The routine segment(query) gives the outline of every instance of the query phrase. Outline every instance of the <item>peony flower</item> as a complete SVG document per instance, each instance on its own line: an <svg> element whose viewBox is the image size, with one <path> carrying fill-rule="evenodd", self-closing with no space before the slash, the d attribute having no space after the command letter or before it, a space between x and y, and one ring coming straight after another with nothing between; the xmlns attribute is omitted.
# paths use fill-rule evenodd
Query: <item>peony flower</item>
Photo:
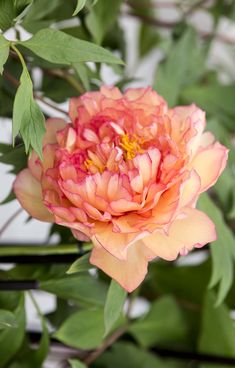
<svg viewBox="0 0 235 368"><path fill-rule="evenodd" d="M224 168L227 160L227 149L215 140L210 132L203 132L205 127L205 113L193 104L169 109L163 98L150 88L128 89L123 95L117 88L101 87L100 91L86 93L80 97L71 99L69 113L71 122L67 123L60 119L48 119L47 130L43 143L43 162L33 151L28 162L28 168L19 173L14 183L14 191L23 208L37 220L53 222L71 228L77 240L91 240L94 246L90 258L90 262L118 281L130 293L142 282L146 274L148 262L157 257L172 261L180 254L185 255L195 247L201 247L217 238L214 225L207 215L195 208L199 195L213 185Z"/></svg>

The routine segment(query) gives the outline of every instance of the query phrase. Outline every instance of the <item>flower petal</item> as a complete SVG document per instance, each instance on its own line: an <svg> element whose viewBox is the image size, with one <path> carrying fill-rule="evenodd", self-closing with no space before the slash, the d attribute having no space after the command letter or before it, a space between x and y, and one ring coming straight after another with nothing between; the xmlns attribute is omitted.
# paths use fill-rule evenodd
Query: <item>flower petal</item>
<svg viewBox="0 0 235 368"><path fill-rule="evenodd" d="M120 260L113 256L111 254L101 247L94 247L90 259L90 263L96 266L101 269L107 274L111 277L115 279L126 291L131 292L138 287L145 277L147 271L148 261L154 258L153 253L146 248L140 240L131 246L128 250L126 260Z"/></svg>
<svg viewBox="0 0 235 368"><path fill-rule="evenodd" d="M13 185L14 192L22 207L33 217L41 221L52 222L54 221L54 217L47 209L43 203L42 198L42 192L40 184L31 173L29 169L25 169L20 172L15 181Z"/></svg>
<svg viewBox="0 0 235 368"><path fill-rule="evenodd" d="M181 219L175 220L170 226L168 235L165 235L158 232L154 233L147 237L142 240L144 244L158 256L162 258L170 261L176 259L181 250L186 248L188 251L192 250L194 246L202 246L216 239L215 227L211 220L202 212L195 209L185 208L184 213L185 217Z"/></svg>
<svg viewBox="0 0 235 368"><path fill-rule="evenodd" d="M199 151L195 156L191 163L190 162L190 167L196 171L200 177L201 181L201 187L200 192L206 191L210 187L215 184L219 176L225 167L228 155L228 149L217 142L215 144Z"/></svg>

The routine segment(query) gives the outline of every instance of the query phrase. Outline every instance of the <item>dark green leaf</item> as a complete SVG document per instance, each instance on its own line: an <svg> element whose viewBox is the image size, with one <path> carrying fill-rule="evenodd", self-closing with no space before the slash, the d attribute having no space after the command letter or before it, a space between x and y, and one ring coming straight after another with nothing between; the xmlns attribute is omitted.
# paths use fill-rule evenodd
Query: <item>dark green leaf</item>
<svg viewBox="0 0 235 368"><path fill-rule="evenodd" d="M137 340L142 346L146 347L153 346L156 344L164 344L175 341L181 341L185 338L186 329L185 322L181 314L181 312L174 299L169 296L165 296L158 300L153 303L149 312L147 315L133 323L130 328L129 331Z"/></svg>
<svg viewBox="0 0 235 368"><path fill-rule="evenodd" d="M17 323L15 315L11 312L7 310L1 309L0 310L0 330L11 328L15 328L17 327Z"/></svg>
<svg viewBox="0 0 235 368"><path fill-rule="evenodd" d="M74 273L87 271L91 268L94 267L89 263L90 253L88 253L79 258L74 262L72 264L66 273L68 274L72 274Z"/></svg>
<svg viewBox="0 0 235 368"><path fill-rule="evenodd" d="M113 1L107 0L101 0L103 1L98 1L96 5L92 8L90 12L86 18L86 24L95 41L99 44L101 44L103 39L105 35L109 30L117 18L122 0L117 0Z"/></svg>
<svg viewBox="0 0 235 368"><path fill-rule="evenodd" d="M25 153L24 146L22 145L14 148L10 145L5 145L5 146L8 150L9 151L6 150L4 154L0 156L0 162L8 165L12 165L13 168L10 169L10 172L16 174L20 172L21 170L27 166L27 157Z"/></svg>
<svg viewBox="0 0 235 368"><path fill-rule="evenodd" d="M110 285L108 292L106 301L105 303L104 314L105 334L107 335L112 329L115 324L121 315L126 297L127 293L115 280L111 280Z"/></svg>
<svg viewBox="0 0 235 368"><path fill-rule="evenodd" d="M156 33L156 29L154 26L150 26L147 24L141 24L140 30L139 33L139 52L141 57L143 57L147 55L156 45L159 41L159 36L157 32Z"/></svg>
<svg viewBox="0 0 235 368"><path fill-rule="evenodd" d="M120 64L123 62L108 51L100 47L86 41L80 40L65 33L54 29L43 29L37 33L29 40L19 43L23 46L29 49L42 58L50 62L60 64L67 64L90 61L97 62L115 63Z"/></svg>
<svg viewBox="0 0 235 368"><path fill-rule="evenodd" d="M107 290L106 285L101 282L93 278L95 277L78 274L60 278L54 279L40 283L40 287L41 289L52 293L62 298L71 299L79 303L82 303L96 305L104 305Z"/></svg>
<svg viewBox="0 0 235 368"><path fill-rule="evenodd" d="M77 312L70 316L62 325L59 329L54 335L56 338L66 344L75 348L86 349L93 349L97 347L102 343L102 339L104 331L103 314L103 309L94 309L92 310L85 310Z"/></svg>
<svg viewBox="0 0 235 368"><path fill-rule="evenodd" d="M235 344L235 329L233 321L230 316L228 308L222 303L219 307L215 307L216 298L212 292L208 292L205 301L203 311L202 321L201 334L199 342L199 350L200 352L214 355L218 355L226 357L235 357L235 352L234 348Z"/></svg>
<svg viewBox="0 0 235 368"><path fill-rule="evenodd" d="M14 1L12 0L0 0L0 28L3 32L12 26L15 15L14 8Z"/></svg>
<svg viewBox="0 0 235 368"><path fill-rule="evenodd" d="M0 73L1 75L3 71L3 67L8 58L9 52L9 48L10 42L7 40L0 34Z"/></svg>
<svg viewBox="0 0 235 368"><path fill-rule="evenodd" d="M219 305L223 301L227 294L232 284L233 278L233 264L235 257L235 239L233 234L230 228L226 224L224 220L221 212L207 194L200 195L199 204L199 208L206 213L211 218L214 223L216 227L217 235L217 240L211 244L212 257L213 265L213 269L211 278L209 286L212 287L219 283L219 288L216 305Z"/></svg>
<svg viewBox="0 0 235 368"><path fill-rule="evenodd" d="M19 303L14 312L16 321L18 325L17 330L11 328L3 330L0 333L0 343L1 353L0 366L1 368L6 366L6 365L19 349L23 341L25 328L25 318L24 301L24 297L22 293L19 300ZM5 297L6 299L6 295L5 293Z"/></svg>

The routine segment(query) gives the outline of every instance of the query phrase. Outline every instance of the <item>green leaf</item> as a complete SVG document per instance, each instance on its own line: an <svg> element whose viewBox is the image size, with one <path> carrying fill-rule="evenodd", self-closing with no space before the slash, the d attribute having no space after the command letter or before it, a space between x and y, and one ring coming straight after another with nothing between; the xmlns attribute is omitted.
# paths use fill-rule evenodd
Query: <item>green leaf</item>
<svg viewBox="0 0 235 368"><path fill-rule="evenodd" d="M86 24L95 41L99 44L101 44L103 40L105 35L109 30L115 22L116 18L117 18L122 0L117 0L113 1L107 0L101 0L103 1L98 1L96 5L92 8L90 12L86 18Z"/></svg>
<svg viewBox="0 0 235 368"><path fill-rule="evenodd" d="M152 305L149 313L142 318L133 323L129 329L129 331L133 336L142 346L147 347L153 346L156 344L162 344L171 343L175 341L181 341L185 338L186 328L185 323L180 310L173 298L169 296L165 296L160 299L155 301Z"/></svg>
<svg viewBox="0 0 235 368"><path fill-rule="evenodd" d="M74 273L87 271L91 268L94 267L89 263L90 253L88 253L79 258L74 262L72 264L66 273L68 274L72 274Z"/></svg>
<svg viewBox="0 0 235 368"><path fill-rule="evenodd" d="M206 193L200 196L198 204L199 208L204 212L211 218L215 225L217 233L217 240L211 244L212 259L213 265L213 269L211 279L209 285L210 288L214 287L218 283L219 287L216 304L217 306L222 303L228 292L232 284L233 280L233 262L235 258L235 240L234 236L232 232L225 222L221 211L214 203Z"/></svg>
<svg viewBox="0 0 235 368"><path fill-rule="evenodd" d="M104 313L105 335L106 335L110 332L120 316L123 310L123 308L127 293L115 280L111 280L109 289L107 294L107 298L105 304Z"/></svg>
<svg viewBox="0 0 235 368"><path fill-rule="evenodd" d="M86 3L87 0L77 0L77 4L75 10L73 14L74 17L76 15L85 7Z"/></svg>
<svg viewBox="0 0 235 368"><path fill-rule="evenodd" d="M27 157L25 154L24 146L22 145L14 148L10 145L5 145L6 149L7 149L4 154L0 156L0 162L12 166L9 171L10 172L16 174L18 173L27 166Z"/></svg>
<svg viewBox="0 0 235 368"><path fill-rule="evenodd" d="M35 101L32 96L28 103L29 105L25 111L22 118L23 119L20 131L23 140L26 148L26 152L29 152L31 146L42 160L42 141L46 131L45 126L45 119L43 114L41 110Z"/></svg>
<svg viewBox="0 0 235 368"><path fill-rule="evenodd" d="M17 90L15 97L13 109L13 125L12 129L13 141L17 135L18 134L23 123L23 116L28 105L32 97L33 89L32 82L26 67L23 67L23 70L20 79L20 84Z"/></svg>
<svg viewBox="0 0 235 368"><path fill-rule="evenodd" d="M89 91L90 89L90 83L88 75L88 68L82 63L73 63L73 65L72 65L81 81L86 90Z"/></svg>
<svg viewBox="0 0 235 368"><path fill-rule="evenodd" d="M13 141L19 132L20 132L24 142L26 149L28 153L31 147L36 151L40 158L42 158L42 140L45 133L45 121L44 116L41 111L39 107L33 98L33 87L31 79L26 67L23 65L23 71L21 75L20 82L20 86L18 87L14 102L13 111Z"/></svg>
<svg viewBox="0 0 235 368"><path fill-rule="evenodd" d="M140 57L143 57L151 51L156 45L159 41L160 38L157 32L156 31L156 27L148 25L143 23L142 25L141 23L139 34L139 49Z"/></svg>
<svg viewBox="0 0 235 368"><path fill-rule="evenodd" d="M67 34L57 30L53 29L43 29L38 32L30 39L26 41L18 42L23 46L31 50L37 55L42 58L50 62L60 64L69 65L73 63L92 61L95 62L101 62L122 64L123 62L108 51L98 46L86 41L80 40Z"/></svg>
<svg viewBox="0 0 235 368"><path fill-rule="evenodd" d="M79 361L74 359L70 359L69 361L70 365L71 368L86 368L86 365L83 363Z"/></svg>
<svg viewBox="0 0 235 368"><path fill-rule="evenodd" d="M159 359L156 355L142 349L127 341L123 342L118 342L113 345L109 351L106 351L102 356L97 359L97 367L114 368L169 368L185 368L189 365L181 361L178 363L173 361L169 359Z"/></svg>
<svg viewBox="0 0 235 368"><path fill-rule="evenodd" d="M18 324L17 323L15 315L11 312L7 310L1 309L0 310L0 330L11 328L16 328Z"/></svg>
<svg viewBox="0 0 235 368"><path fill-rule="evenodd" d="M183 86L191 83L197 79L200 76L204 69L203 56L200 49L197 44L197 37L195 31L190 29L184 33L181 39L173 45L165 61L157 67L156 77L155 78L154 87L168 102L170 106L174 106L176 103L181 92Z"/></svg>
<svg viewBox="0 0 235 368"><path fill-rule="evenodd" d="M215 307L215 303L216 299L212 292L208 292L205 299L203 310L201 333L199 341L199 352L204 353L229 357L235 357L235 352L234 348L235 344L235 329L233 321L230 316L230 312L228 308L222 303L219 307Z"/></svg>
<svg viewBox="0 0 235 368"><path fill-rule="evenodd" d="M3 72L3 67L8 58L9 52L9 48L10 42L7 40L0 34L0 74L4 73Z"/></svg>
<svg viewBox="0 0 235 368"><path fill-rule="evenodd" d="M6 31L8 29L12 26L15 15L14 8L14 1L12 0L0 0L0 28L2 31Z"/></svg>
<svg viewBox="0 0 235 368"><path fill-rule="evenodd" d="M104 331L103 316L103 309L94 309L92 310L83 310L75 313L68 318L54 335L58 340L70 346L75 348L86 349L93 349L97 347L102 343L102 339Z"/></svg>
<svg viewBox="0 0 235 368"><path fill-rule="evenodd" d="M7 364L16 353L19 349L22 343L24 338L25 326L25 317L24 302L24 298L23 294L20 294L19 303L14 311L15 318L17 322L18 326L16 330L12 328L5 329L0 331L0 342L1 352L0 367L2 368L6 366ZM6 293L5 296L6 299Z"/></svg>
<svg viewBox="0 0 235 368"><path fill-rule="evenodd" d="M91 276L84 275L78 274L74 274L76 275L71 275L61 278L54 279L40 283L40 288L45 291L50 292L62 298L67 299L71 299L79 303L91 305L104 305L107 291L106 285L100 281Z"/></svg>

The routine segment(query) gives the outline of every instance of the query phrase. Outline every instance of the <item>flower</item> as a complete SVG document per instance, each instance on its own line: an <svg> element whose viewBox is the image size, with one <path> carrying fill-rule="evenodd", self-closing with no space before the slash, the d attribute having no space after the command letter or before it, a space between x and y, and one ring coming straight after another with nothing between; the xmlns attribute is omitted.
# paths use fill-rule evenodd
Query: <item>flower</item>
<svg viewBox="0 0 235 368"><path fill-rule="evenodd" d="M173 261L179 254L185 255L195 247L201 247L217 238L214 225L207 215L195 208L199 195L213 185L226 165L227 149L215 140L211 132L203 132L205 127L205 113L193 104L169 109L163 98L150 88L128 89L123 95L118 88L102 86L100 91L86 93L80 97L71 99L69 113L71 122L67 123L60 119L48 119L47 130L43 143L43 162L33 151L28 162L28 168L19 173L14 183L14 191L21 204L31 216L43 221L51 221L71 228L76 238L83 241L91 239L94 245L91 256L90 262L118 281L130 293L140 284L146 275L148 262L157 257Z"/></svg>

